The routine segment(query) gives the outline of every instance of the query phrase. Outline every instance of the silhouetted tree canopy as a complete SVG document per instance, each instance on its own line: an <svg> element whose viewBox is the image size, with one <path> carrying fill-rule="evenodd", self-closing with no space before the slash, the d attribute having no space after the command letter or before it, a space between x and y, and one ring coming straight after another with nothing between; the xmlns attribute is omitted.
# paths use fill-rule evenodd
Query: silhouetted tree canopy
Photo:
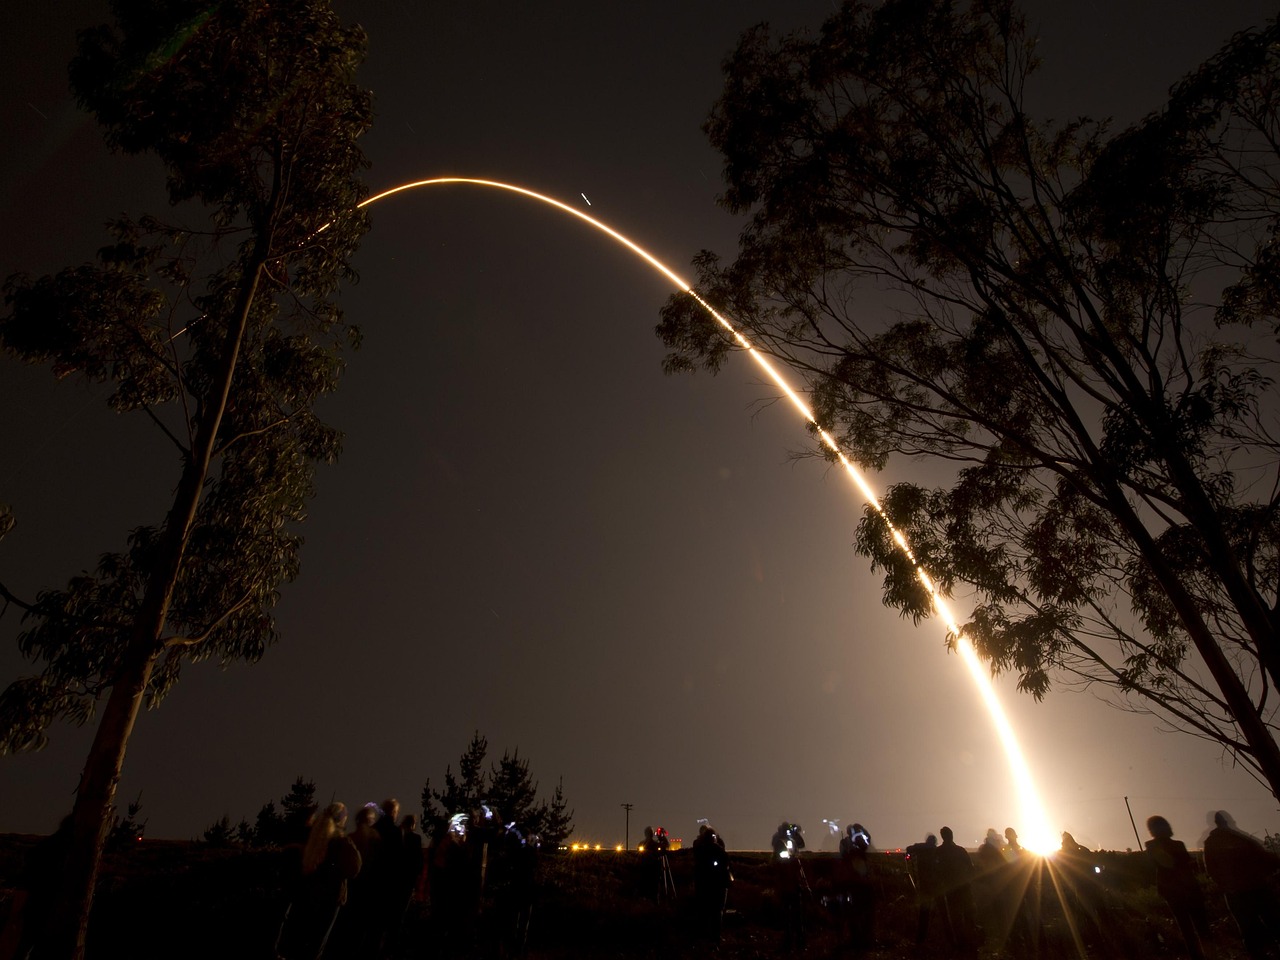
<svg viewBox="0 0 1280 960"><path fill-rule="evenodd" d="M1054 682L1094 687L1127 708L1147 710L1193 734L1215 741L1280 795L1274 690L1280 682L1276 406L1280 145L1280 35L1274 22L1233 37L1216 56L1173 88L1164 107L1119 133L1087 117L1058 122L1028 115L1023 97L1036 80L1034 44L1020 12L1007 0L852 0L812 34L776 37L764 26L747 32L725 66L725 88L705 127L724 160L724 206L749 218L732 263L706 251L696 260L700 291L756 344L807 379L817 420L863 468L882 469L895 457L925 461L933 479L889 485L881 514L868 507L855 546L883 576L884 601L918 621L933 611L918 568L896 544L891 524L906 535L918 564L941 590L972 605L962 631L996 672L1014 672L1020 688L1040 698ZM668 370L719 369L736 345L690 296L670 300L659 324Z"/></svg>

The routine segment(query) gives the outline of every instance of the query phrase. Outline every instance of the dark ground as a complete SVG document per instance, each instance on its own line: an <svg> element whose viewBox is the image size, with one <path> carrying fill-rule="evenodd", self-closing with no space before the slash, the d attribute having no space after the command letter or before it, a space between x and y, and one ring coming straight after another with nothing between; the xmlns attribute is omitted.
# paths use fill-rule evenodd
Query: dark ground
<svg viewBox="0 0 1280 960"><path fill-rule="evenodd" d="M658 905L639 897L635 884L638 862L636 853L579 853L544 856L539 865L539 890L530 931L528 956L535 958L676 958L708 956L726 960L793 955L809 957L928 958L949 956L937 916L923 950L913 947L916 913L913 890L900 853L876 853L873 862L876 914L874 946L860 953L851 947L839 911L830 905L838 863L832 855L812 854L803 861L814 894L806 904L807 943L803 951L785 949L782 916L765 853L732 853L734 883L730 891L723 940L718 946L692 936L692 854L683 850L670 855L677 896L674 902ZM215 849L199 843L146 840L109 856L96 902L89 958L269 958L281 910L279 850ZM1142 854L1102 853L1097 855L1104 908L1102 932L1085 938L1086 955L1134 960L1184 956L1182 944ZM1049 881L1045 880L1039 956L1049 960L1079 956ZM0 835L0 920L7 919L26 855L38 838ZM1205 879L1213 938L1208 945L1215 960L1236 960L1246 955L1221 899ZM412 903L399 957L437 957L427 904ZM990 930L972 958L1012 957L1016 954ZM494 953L478 947L471 956L482 959Z"/></svg>

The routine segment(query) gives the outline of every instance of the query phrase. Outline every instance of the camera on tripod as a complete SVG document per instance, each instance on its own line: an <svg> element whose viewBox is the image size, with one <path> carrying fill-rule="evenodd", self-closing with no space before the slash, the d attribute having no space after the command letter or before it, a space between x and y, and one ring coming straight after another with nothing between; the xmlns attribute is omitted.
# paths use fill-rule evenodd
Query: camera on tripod
<svg viewBox="0 0 1280 960"><path fill-rule="evenodd" d="M799 850L804 847L801 827L794 823L783 823L776 834L774 840L775 852L780 859L788 859L798 856Z"/></svg>

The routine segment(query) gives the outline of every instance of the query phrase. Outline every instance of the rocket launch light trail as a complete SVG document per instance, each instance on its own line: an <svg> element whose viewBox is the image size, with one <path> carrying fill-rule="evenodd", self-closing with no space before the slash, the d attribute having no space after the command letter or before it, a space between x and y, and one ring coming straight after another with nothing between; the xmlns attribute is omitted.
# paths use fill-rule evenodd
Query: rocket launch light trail
<svg viewBox="0 0 1280 960"><path fill-rule="evenodd" d="M377 193L358 205L362 208L397 194L430 186L467 185L507 191L544 203L587 223L636 254L675 285L682 292L692 297L735 341L767 375L808 423L812 424L825 446L834 454L868 504L880 514L902 552L912 563L918 578L929 594L936 613L956 638L956 647L985 706L1004 750L1019 801L1025 846L1034 852L1047 853L1059 846L1015 733L971 642L964 636L945 601L915 557L905 536L892 524L863 473L849 460L833 436L818 425L811 409L767 358L735 326L704 299L684 280L638 244L597 219L559 200L510 183L466 177L439 177L408 182Z"/></svg>

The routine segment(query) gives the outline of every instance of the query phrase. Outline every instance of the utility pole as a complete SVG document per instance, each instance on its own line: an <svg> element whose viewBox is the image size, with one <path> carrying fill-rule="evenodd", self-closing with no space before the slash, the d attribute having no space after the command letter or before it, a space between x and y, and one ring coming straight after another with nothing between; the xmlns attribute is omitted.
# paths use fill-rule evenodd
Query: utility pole
<svg viewBox="0 0 1280 960"><path fill-rule="evenodd" d="M1137 829L1129 802L1129 798L1125 795L1124 801L1137 842L1137 848L1140 852L1143 848L1143 843Z"/></svg>
<svg viewBox="0 0 1280 960"><path fill-rule="evenodd" d="M629 814L635 804L630 803L622 803L621 805L625 812L624 849L630 850L629 841Z"/></svg>

